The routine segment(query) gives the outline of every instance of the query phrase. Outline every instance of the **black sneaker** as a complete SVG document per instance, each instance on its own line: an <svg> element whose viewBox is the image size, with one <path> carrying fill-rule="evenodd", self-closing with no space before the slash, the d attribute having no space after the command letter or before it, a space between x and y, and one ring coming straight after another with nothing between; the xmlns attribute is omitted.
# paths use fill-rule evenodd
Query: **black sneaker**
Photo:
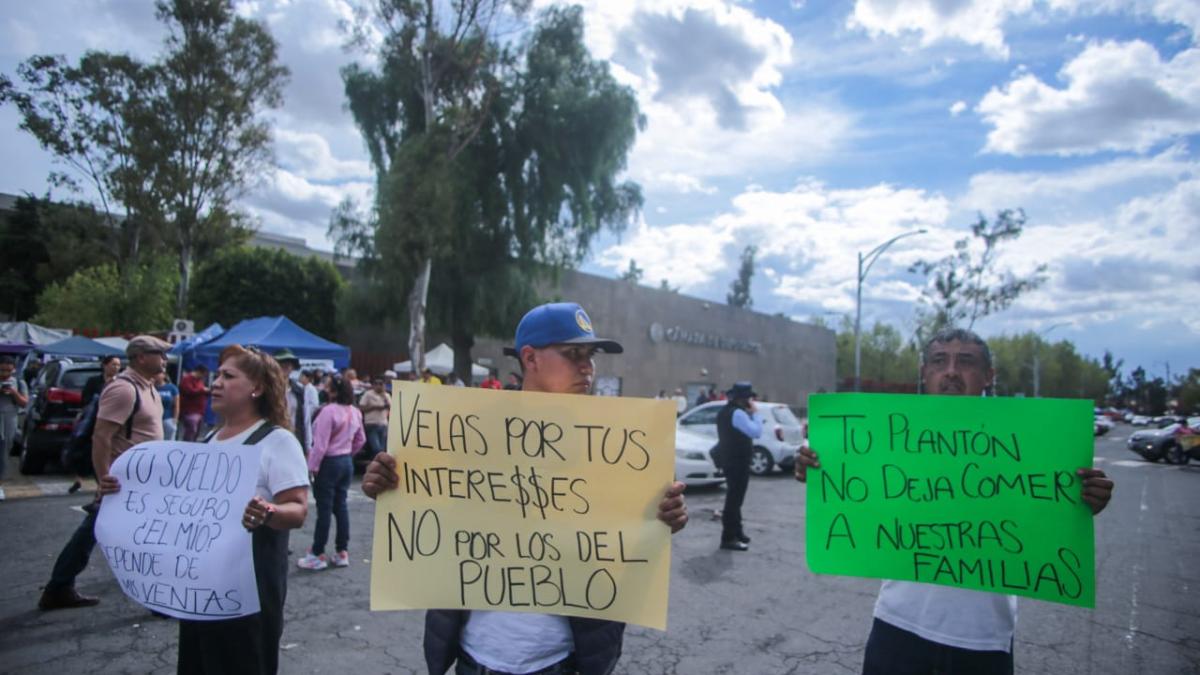
<svg viewBox="0 0 1200 675"><path fill-rule="evenodd" d="M726 550L739 551L749 551L749 545L741 541L735 540L733 541L722 541L719 548Z"/></svg>

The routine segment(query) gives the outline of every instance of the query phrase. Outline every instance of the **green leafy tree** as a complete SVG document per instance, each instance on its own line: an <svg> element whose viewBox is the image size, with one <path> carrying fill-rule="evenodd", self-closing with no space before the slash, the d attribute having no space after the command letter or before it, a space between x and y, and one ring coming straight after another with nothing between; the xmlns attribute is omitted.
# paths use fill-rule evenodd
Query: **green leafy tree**
<svg viewBox="0 0 1200 675"><path fill-rule="evenodd" d="M38 298L39 310L34 321L48 325L79 330L96 330L108 333L157 331L168 325L172 317L173 301L177 281L170 258L157 256L144 262L128 274L125 283L115 264L107 263L80 270L63 281L50 284Z"/></svg>
<svg viewBox="0 0 1200 675"><path fill-rule="evenodd" d="M737 278L732 281L729 293L727 295L727 303L734 307L749 308L754 304L751 295L751 282L754 275L757 246L749 245L742 250Z"/></svg>
<svg viewBox="0 0 1200 675"><path fill-rule="evenodd" d="M97 196L106 227L119 234L117 255L123 286L132 283L131 275L138 266L144 230L155 227L161 220L155 188L156 175L153 163L157 152L153 137L144 130L152 115L148 99L154 78L153 70L126 55L89 51L73 66L60 56L35 56L17 66L22 87L0 74L0 104L13 103L21 117L20 128L34 137L63 170L50 173L50 183L79 193L86 187Z"/></svg>
<svg viewBox="0 0 1200 675"><path fill-rule="evenodd" d="M899 329L889 324L877 321L869 330L864 330L861 336L861 365L864 390L893 391L914 391L919 377L919 352L913 341L905 339ZM836 371L839 382L852 381L854 376L854 324L850 316L843 316L836 331L837 364ZM816 317L815 323L825 326L824 317Z"/></svg>
<svg viewBox="0 0 1200 675"><path fill-rule="evenodd" d="M228 326L245 319L261 316L285 315L308 330L332 339L337 335L337 305L346 285L334 266L327 261L312 257L304 258L276 249L242 247L227 249L201 263L197 268L192 296L192 315L205 324L216 321Z"/></svg>
<svg viewBox="0 0 1200 675"><path fill-rule="evenodd" d="M1196 415L1200 414L1200 369L1192 367L1180 382L1178 392L1179 410L1185 414Z"/></svg>
<svg viewBox="0 0 1200 675"><path fill-rule="evenodd" d="M1043 397L1082 398L1091 399L1098 405L1103 405L1109 394L1109 375L1102 361L1081 355L1070 341L1047 342L1035 333L1028 332L1018 335L993 337L988 339L996 372L995 390L998 395L1012 396L1016 395L1033 396L1035 389L1035 351L1037 368L1038 394Z"/></svg>
<svg viewBox="0 0 1200 675"><path fill-rule="evenodd" d="M643 203L637 184L617 182L642 121L633 92L615 81L604 62L593 60L584 46L581 9L552 8L543 13L526 41L500 43L489 32L505 6L511 18L522 7L500 2L461 2L468 16L490 16L487 20L431 22L437 3L382 1L377 5L389 11L378 71L352 65L343 72L349 105L374 161L379 181L375 209L360 220L335 211L330 230L340 249L364 259L364 272L389 290L382 297L409 296L410 354L418 364L422 353L426 298L431 324L448 333L456 354L455 370L466 379L475 334L509 334L518 316L535 301L535 282L581 261L595 235L603 228L622 229Z"/></svg>
<svg viewBox="0 0 1200 675"><path fill-rule="evenodd" d="M280 105L287 70L277 62L277 45L263 24L236 16L231 0L158 0L155 13L168 29L163 56L149 64L125 55L90 51L74 66L57 56L35 56L17 68L23 88L0 76L0 103L13 102L22 116L21 128L34 136L69 171L52 173L51 182L78 189L85 184L96 194L109 227L122 233L122 254L118 262L124 274L138 267L139 248L147 231L171 243L178 256L179 283L175 309L182 316L186 311L193 257L245 235L245 222L232 210L231 202L270 166L270 127L261 112Z"/></svg>
<svg viewBox="0 0 1200 675"><path fill-rule="evenodd" d="M232 202L271 165L271 129L262 112L281 106L288 70L278 62L278 46L265 24L237 16L231 0L160 0L156 4L156 16L167 26L166 51L155 69L156 84L150 133L160 145L158 156L162 205L178 250L179 289L175 307L181 314L187 310L193 260L198 248L210 247L232 230L241 230L238 217L232 213Z"/></svg>
<svg viewBox="0 0 1200 675"><path fill-rule="evenodd" d="M418 369L424 367L426 308L434 260L444 258L446 249L455 242L450 227L461 214L452 200L450 213L435 208L471 182L451 164L472 143L490 116L489 108L499 90L498 69L511 64L510 53L495 43L493 34L507 15L518 19L528 10L528 0L457 0L447 5L433 0L369 0L355 9L351 44L371 52L380 63L377 71L353 64L343 70L348 105L365 140L379 183L374 221L364 225L349 225L352 231L370 230L369 240L358 239L358 252L368 266L374 258L383 261L374 271L392 290L407 289L410 357ZM428 162L431 174L396 165L403 162ZM407 204L402 191L412 188L424 202ZM449 182L437 187L420 185L450 178L451 173L466 183ZM382 34L382 45L374 42ZM397 195L384 194L388 188Z"/></svg>
<svg viewBox="0 0 1200 675"><path fill-rule="evenodd" d="M671 293L679 293L680 289L678 286L671 286L666 278L663 278L660 283L659 290L665 291ZM780 316L783 316L782 313L779 313ZM785 316L782 318L786 318Z"/></svg>
<svg viewBox="0 0 1200 675"><path fill-rule="evenodd" d="M644 274L644 270L636 265L636 261L630 258L629 265L626 271L622 273L619 277L620 280L628 282L635 285L640 282Z"/></svg>
<svg viewBox="0 0 1200 675"><path fill-rule="evenodd" d="M1040 265L1030 274L1021 277L998 265L999 245L1019 238L1027 221L1023 210L1002 210L991 223L981 215L971 229L971 236L955 241L955 253L935 261L917 261L909 269L928 277L922 297L922 308L918 311L919 333L923 338L945 327L958 326L970 329L978 319L1006 309L1021 296L1044 283L1046 265Z"/></svg>
<svg viewBox="0 0 1200 675"><path fill-rule="evenodd" d="M120 233L109 228L106 217L90 203L61 204L31 196L17 198L13 210L0 219L0 281L0 310L19 320L30 319L37 311L37 298L49 284L65 280L80 269L104 263L118 264L121 259Z"/></svg>

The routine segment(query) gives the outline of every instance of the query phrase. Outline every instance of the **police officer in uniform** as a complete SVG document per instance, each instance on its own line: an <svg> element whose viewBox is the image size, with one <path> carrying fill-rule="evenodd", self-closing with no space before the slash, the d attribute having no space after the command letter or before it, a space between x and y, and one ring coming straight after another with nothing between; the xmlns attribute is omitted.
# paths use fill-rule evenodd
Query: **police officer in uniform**
<svg viewBox="0 0 1200 675"><path fill-rule="evenodd" d="M754 399L757 395L749 382L739 382L727 391L727 403L718 413L716 423L718 435L718 455L725 474L727 490L722 516L722 531L720 549L746 552L749 548L750 538L745 534L742 524L741 509L748 486L753 443L762 433L762 422L755 417L756 409Z"/></svg>

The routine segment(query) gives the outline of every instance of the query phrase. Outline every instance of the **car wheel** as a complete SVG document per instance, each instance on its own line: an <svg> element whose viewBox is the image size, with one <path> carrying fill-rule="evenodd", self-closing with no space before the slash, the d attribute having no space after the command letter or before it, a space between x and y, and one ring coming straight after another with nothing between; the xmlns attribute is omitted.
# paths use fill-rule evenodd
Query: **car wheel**
<svg viewBox="0 0 1200 675"><path fill-rule="evenodd" d="M19 459L19 470L22 475L37 475L43 473L46 460L44 457L34 452L29 443L26 443L21 452Z"/></svg>
<svg viewBox="0 0 1200 675"><path fill-rule="evenodd" d="M750 470L753 475L760 476L768 474L772 470L774 462L770 454L766 449L759 447L755 447L752 454L750 462Z"/></svg>
<svg viewBox="0 0 1200 675"><path fill-rule="evenodd" d="M1166 448L1165 458L1169 463L1177 465L1186 465L1189 461L1189 457L1180 444L1174 443Z"/></svg>

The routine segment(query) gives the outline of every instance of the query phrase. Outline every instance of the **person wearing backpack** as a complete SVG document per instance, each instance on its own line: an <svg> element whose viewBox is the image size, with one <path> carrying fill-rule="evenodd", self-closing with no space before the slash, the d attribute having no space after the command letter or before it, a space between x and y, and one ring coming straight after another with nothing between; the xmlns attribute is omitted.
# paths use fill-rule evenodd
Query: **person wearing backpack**
<svg viewBox="0 0 1200 675"><path fill-rule="evenodd" d="M287 382L276 360L255 348L232 345L221 352L219 369L212 385L212 407L221 422L205 441L233 445L256 445L261 449L255 495L244 508L241 525L252 534L252 554L261 611L240 618L206 621L180 620L177 671L180 675L222 675L230 672L245 675L271 675L277 672L287 587L288 543L290 530L302 527L306 518L309 478L301 445L291 431L286 400Z"/></svg>
<svg viewBox="0 0 1200 675"><path fill-rule="evenodd" d="M119 491L119 482L109 472L110 466L120 454L139 443L163 440L162 403L153 383L155 376L164 370L166 352L171 348L168 343L149 335L139 335L129 342L126 351L130 366L105 386L100 396L92 439L92 461L98 484L96 499L86 516L56 560L50 580L44 588L38 606L42 610L95 606L100 599L79 594L75 588L75 579L86 567L95 543L94 526L102 496Z"/></svg>
<svg viewBox="0 0 1200 675"><path fill-rule="evenodd" d="M122 369L122 361L118 355L108 355L100 359L101 373L88 379L82 391L82 407L74 422L71 435L62 451L62 464L74 472L75 478L68 490L68 494L73 494L82 488L84 477L94 475L91 458L91 443L100 395L104 389ZM84 508L90 510L94 505L94 501Z"/></svg>

